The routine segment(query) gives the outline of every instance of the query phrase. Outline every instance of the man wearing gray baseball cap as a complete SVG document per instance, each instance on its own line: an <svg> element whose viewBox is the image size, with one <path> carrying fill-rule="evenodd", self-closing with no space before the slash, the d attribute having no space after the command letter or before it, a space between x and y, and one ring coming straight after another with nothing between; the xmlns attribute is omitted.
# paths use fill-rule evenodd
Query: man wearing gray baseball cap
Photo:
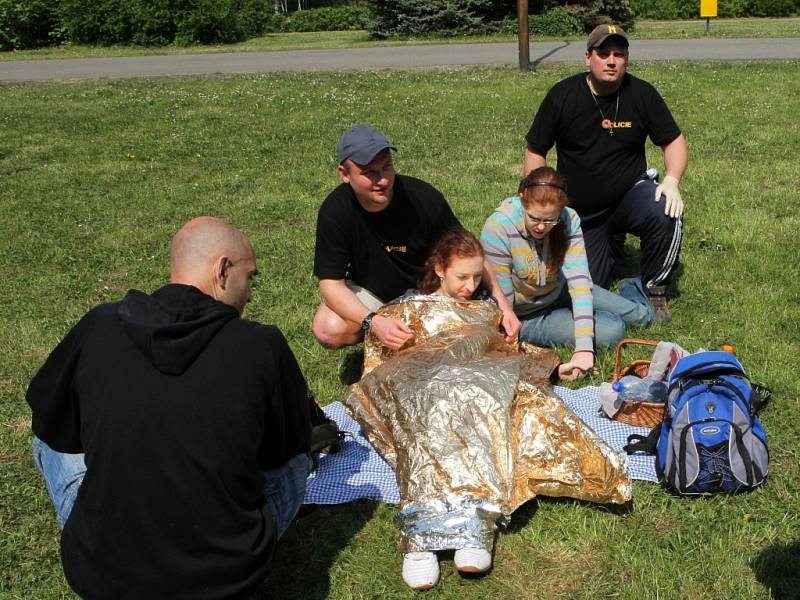
<svg viewBox="0 0 800 600"><path fill-rule="evenodd" d="M666 302L666 288L670 274L677 263L681 244L683 203L678 184L686 169L688 160L686 141L663 99L652 85L627 73L629 41L626 32L618 25L603 24L596 27L588 37L584 63L589 70L567 78L552 87L542 102L526 137L527 143L524 160L524 174L545 165L548 151L556 145L557 169L566 177L571 206L580 216L591 276L595 284L607 288L624 272L624 235L629 232L641 239L641 278L656 311L657 320L666 321L671 318ZM656 169L647 169L645 146L647 137L664 151L664 177L658 185Z"/></svg>
<svg viewBox="0 0 800 600"><path fill-rule="evenodd" d="M462 227L441 193L425 181L395 173L392 152L397 150L383 133L372 127L361 124L350 128L339 139L337 146L338 173L342 183L328 195L318 211L314 268L323 300L313 319L312 330L319 343L327 348L336 348L360 342L365 332L371 330L387 348L398 349L413 336L406 323L375 314L380 306L416 286L430 248L445 230ZM490 269L484 266L483 279L503 313L503 325L509 339L517 337L519 322Z"/></svg>

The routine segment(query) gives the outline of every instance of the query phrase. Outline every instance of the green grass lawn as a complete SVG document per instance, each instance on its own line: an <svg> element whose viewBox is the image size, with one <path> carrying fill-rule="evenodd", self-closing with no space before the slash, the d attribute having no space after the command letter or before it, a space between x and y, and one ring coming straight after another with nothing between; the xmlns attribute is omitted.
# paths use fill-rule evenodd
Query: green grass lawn
<svg viewBox="0 0 800 600"><path fill-rule="evenodd" d="M174 46L155 48L127 46L99 47L67 45L52 48L7 52L0 52L0 60L107 57L120 56L220 52L343 48L415 44L516 42L516 36L506 35L478 36L460 36L445 38L423 38L376 41L370 40L366 31L336 31L330 32L288 33L269 34L236 44L224 45L178 47ZM800 35L800 17L790 18L768 18L712 19L710 33L705 33L706 23L704 19L671 21L637 21L635 30L631 34L632 39L706 38L722 38L795 37ZM531 42L564 39L563 37L531 37ZM580 35L569 39L583 39Z"/></svg>
<svg viewBox="0 0 800 600"><path fill-rule="evenodd" d="M245 229L253 242L262 274L246 316L277 324L284 331L321 404L344 399L337 371L348 351L324 351L311 339L310 321L319 298L312 269L316 208L336 183L334 148L339 133L357 121L380 126L397 146L398 170L426 179L442 190L465 225L476 232L497 203L516 189L521 167L523 136L546 89L578 66L546 65L524 75L511 68L482 68L104 81L1 85L0 190L0 272L3 278L0 317L0 598L69 598L59 561L57 524L46 493L30 457L30 413L23 399L27 383L54 345L90 306L119 299L131 286L151 292L167 280L169 238L184 221L198 214L214 213ZM639 334L675 341L690 349L732 343L752 378L774 389L774 400L762 416L771 444L771 471L766 485L749 494L690 500L671 497L654 485L636 482L632 509L625 513L575 501L541 498L521 508L496 543L495 569L487 578L464 579L444 560L442 581L430 597L462 600L492 598L796 598L800 583L800 459L796 437L800 420L800 383L795 365L800 351L800 176L797 169L800 146L799 63L634 63L632 71L658 86L690 141L690 168L681 186L686 205L682 276L674 283L673 321ZM412 598L401 579L393 506L359 503L318 510L300 523L298 538L283 543L264 594L270 598ZM611 376L611 354L600 354L603 377ZM650 148L649 163L661 167L660 153Z"/></svg>

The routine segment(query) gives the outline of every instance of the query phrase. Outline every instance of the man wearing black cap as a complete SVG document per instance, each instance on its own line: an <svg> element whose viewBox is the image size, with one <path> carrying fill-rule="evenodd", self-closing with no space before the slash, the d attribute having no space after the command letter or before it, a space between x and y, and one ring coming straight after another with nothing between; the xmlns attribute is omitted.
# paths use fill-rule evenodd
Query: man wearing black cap
<svg viewBox="0 0 800 600"><path fill-rule="evenodd" d="M580 215L591 275L595 284L608 288L624 267L621 239L629 232L641 240L641 278L653 302L658 321L670 320L665 297L665 289L670 273L677 262L681 244L683 201L677 186L687 166L686 141L662 98L652 85L627 73L629 39L623 29L616 25L598 25L588 37L585 61L588 71L564 79L551 88L542 103L528 132L524 164L525 173L546 164L546 154L555 143L557 154L557 168L567 179L571 205ZM647 136L664 151L665 175L660 185L656 183L656 172L646 169L645 144Z"/></svg>
<svg viewBox="0 0 800 600"><path fill-rule="evenodd" d="M314 272L318 279L323 301L314 317L312 330L320 344L328 348L336 348L360 342L366 331L371 330L385 346L394 349L401 347L413 335L405 323L375 314L380 306L416 286L430 247L443 231L461 226L442 194L427 182L395 173L391 151L396 150L381 132L367 125L355 125L343 134L337 145L338 173L342 183L325 199L318 212ZM484 280L497 300L503 313L503 325L509 338L515 338L519 329L519 321L499 288L490 269L484 268Z"/></svg>

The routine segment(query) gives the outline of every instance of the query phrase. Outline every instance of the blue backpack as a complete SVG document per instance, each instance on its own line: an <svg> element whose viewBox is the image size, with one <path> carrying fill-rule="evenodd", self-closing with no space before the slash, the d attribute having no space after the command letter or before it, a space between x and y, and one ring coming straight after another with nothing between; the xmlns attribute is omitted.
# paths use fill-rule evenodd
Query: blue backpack
<svg viewBox="0 0 800 600"><path fill-rule="evenodd" d="M686 356L678 361L669 377L669 394L663 422L646 437L634 435L628 437L627 453L642 451L656 455L656 470L660 481L666 488L683 495L749 490L763 482L767 474L769 457L765 432L756 413L768 397L766 389L751 384L742 366L732 353L719 351L705 351Z"/></svg>

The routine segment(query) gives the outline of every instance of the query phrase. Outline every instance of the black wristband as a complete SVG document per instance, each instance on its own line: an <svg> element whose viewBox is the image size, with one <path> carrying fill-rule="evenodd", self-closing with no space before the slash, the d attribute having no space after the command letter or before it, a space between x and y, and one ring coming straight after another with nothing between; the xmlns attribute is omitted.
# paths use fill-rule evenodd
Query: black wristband
<svg viewBox="0 0 800 600"><path fill-rule="evenodd" d="M360 328L363 332L367 332L370 329L372 320L376 316L377 312L371 312L362 320Z"/></svg>

